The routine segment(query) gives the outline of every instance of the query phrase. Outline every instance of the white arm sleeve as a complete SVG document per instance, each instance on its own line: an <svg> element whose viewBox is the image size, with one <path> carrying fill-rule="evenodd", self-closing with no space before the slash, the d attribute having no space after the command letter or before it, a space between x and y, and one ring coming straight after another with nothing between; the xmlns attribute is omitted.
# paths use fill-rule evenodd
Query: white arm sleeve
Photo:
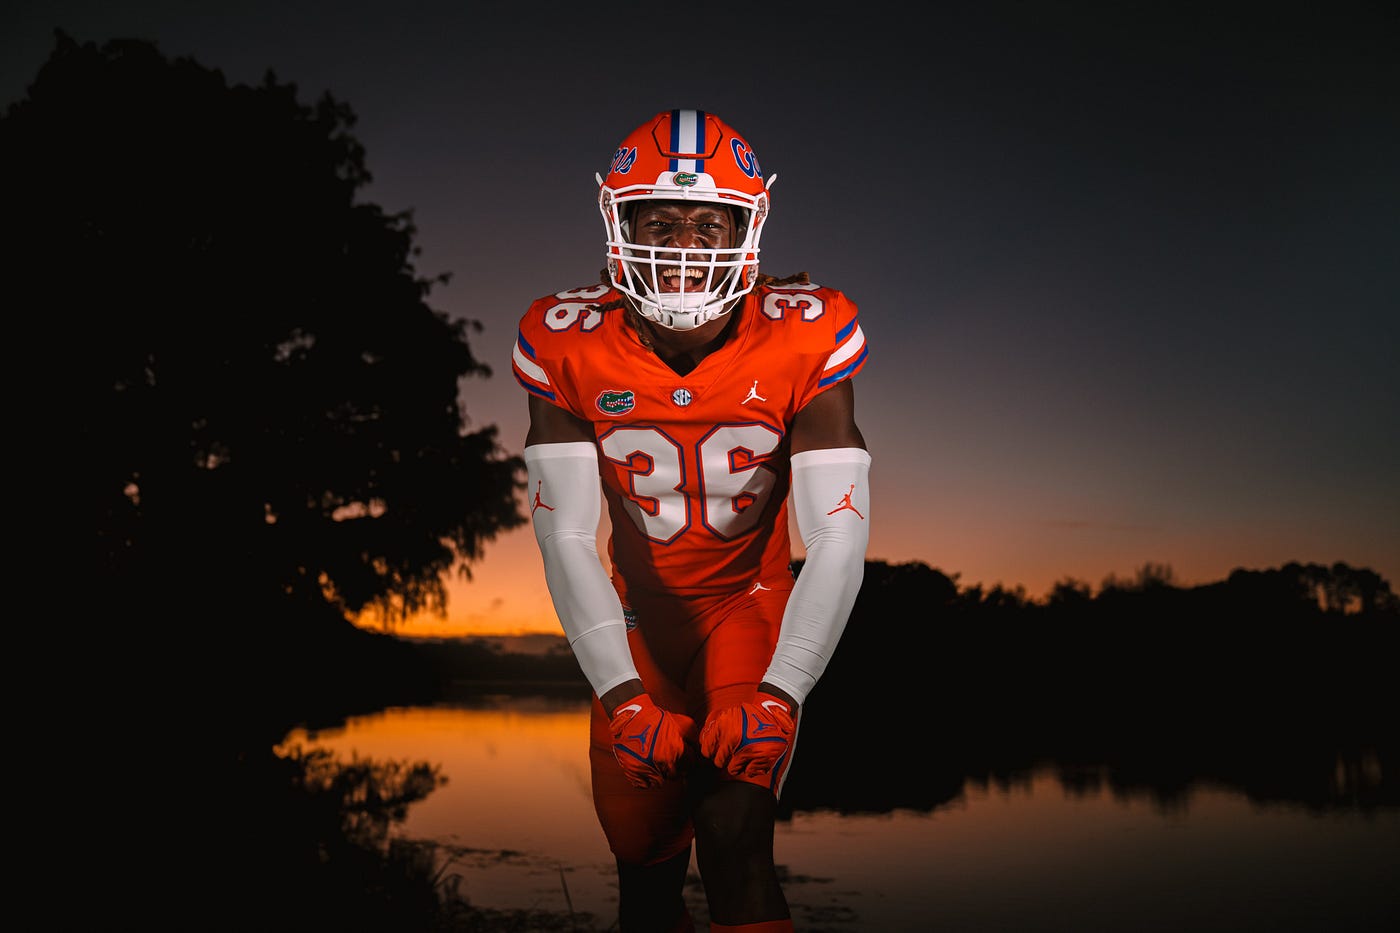
<svg viewBox="0 0 1400 933"><path fill-rule="evenodd" d="M581 670L599 697L618 684L638 677L628 644L621 603L600 562L596 545L601 509L601 492L596 447L590 441L529 445L524 450L530 489L533 527L543 560L546 583L565 634Z"/></svg>
<svg viewBox="0 0 1400 933"><path fill-rule="evenodd" d="M808 553L788 601L774 654L763 680L789 693L800 705L824 671L844 629L862 583L869 532L869 452L859 448L834 448L800 452L791 458L792 482L791 498L800 535Z"/></svg>

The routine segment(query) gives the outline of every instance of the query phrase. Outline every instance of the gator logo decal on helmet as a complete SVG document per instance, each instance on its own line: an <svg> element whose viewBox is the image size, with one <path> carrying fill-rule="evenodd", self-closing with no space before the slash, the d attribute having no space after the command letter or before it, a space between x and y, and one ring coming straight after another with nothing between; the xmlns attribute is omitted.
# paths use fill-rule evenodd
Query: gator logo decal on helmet
<svg viewBox="0 0 1400 933"><path fill-rule="evenodd" d="M599 394L595 402L596 407L601 413L611 416L620 416L632 411L636 404L636 400L634 392L630 390L605 390Z"/></svg>
<svg viewBox="0 0 1400 933"><path fill-rule="evenodd" d="M678 172L673 177L672 181L677 185L683 187L690 187L695 185L698 181L698 177L696 174L687 172Z"/></svg>

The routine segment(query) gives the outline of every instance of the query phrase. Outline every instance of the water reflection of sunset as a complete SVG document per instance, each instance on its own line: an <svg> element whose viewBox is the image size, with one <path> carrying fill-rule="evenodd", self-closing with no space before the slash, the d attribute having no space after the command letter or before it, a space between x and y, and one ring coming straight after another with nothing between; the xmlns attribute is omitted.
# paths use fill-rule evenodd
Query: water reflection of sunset
<svg viewBox="0 0 1400 933"><path fill-rule="evenodd" d="M487 699L481 708L392 708L374 716L350 718L344 727L310 736L302 729L289 734L282 747L300 744L329 749L341 757L423 761L438 765L449 782L410 808L402 833L408 837L439 840L480 851L480 858L458 857L445 874L461 873L463 891L476 905L504 909L526 906L562 911L572 908L602 916L615 909L612 857L593 814L588 772L588 701L518 698L499 706Z"/></svg>
<svg viewBox="0 0 1400 933"><path fill-rule="evenodd" d="M445 838L477 848L545 852L564 861L612 860L599 831L587 822L593 820L588 771L587 702L516 698L509 708L472 709L437 707L394 708L372 717L352 717L344 727L310 736L303 730L293 731L283 743L283 748L300 743L330 749L341 757L423 761L438 765L449 782L412 808L404 829L410 837ZM576 822L545 817L545 813L576 806L586 818L581 827Z"/></svg>
<svg viewBox="0 0 1400 933"><path fill-rule="evenodd" d="M930 810L899 809L884 813L798 812L777 827L776 857L788 872L793 915L832 931L955 929L967 933L998 931L1122 930L1151 931L1262 929L1343 929L1345 919L1394 913L1390 887L1397 864L1400 817L1393 810L1320 816L1298 805L1260 806L1230 788L1194 783L1168 807L1145 791L1121 792L1093 768L1075 772L1067 782L1048 764L1008 780L967 780L959 797ZM399 708L348 720L345 727L310 736L298 729L284 742L327 748L342 757L424 761L440 765L449 783L410 808L403 832L410 837L443 840L475 851L457 856L448 871L460 875L464 892L480 907L587 911L607 924L616 914L616 891L611 858L592 811L587 768L587 702L536 697L479 700L473 707ZM686 896L698 921L704 918L703 895L689 887Z"/></svg>

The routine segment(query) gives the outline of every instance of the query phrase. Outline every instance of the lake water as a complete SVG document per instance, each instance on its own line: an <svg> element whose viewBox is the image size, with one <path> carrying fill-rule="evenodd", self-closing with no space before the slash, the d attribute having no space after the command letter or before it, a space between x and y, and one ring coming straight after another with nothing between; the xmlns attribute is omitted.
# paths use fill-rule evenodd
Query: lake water
<svg viewBox="0 0 1400 933"><path fill-rule="evenodd" d="M798 931L882 931L1178 933L1182 931L1400 931L1400 813L1397 809L1320 811L1299 805L1254 803L1229 788L1202 783L1166 807L1150 797L1115 793L1106 783L1077 781L1069 788L1048 767L1006 784L967 782L955 800L930 810L848 815L830 811L798 812L777 826L776 853ZM485 697L460 704L393 709L348 719L342 729L291 732L283 746L324 747L341 756L438 764L449 782L410 809L401 834L460 847L447 871L459 875L463 893L478 907L591 913L603 929L617 918L613 862L592 810L587 763L587 704L585 700L538 697ZM698 922L706 922L703 893L696 878L686 893Z"/></svg>

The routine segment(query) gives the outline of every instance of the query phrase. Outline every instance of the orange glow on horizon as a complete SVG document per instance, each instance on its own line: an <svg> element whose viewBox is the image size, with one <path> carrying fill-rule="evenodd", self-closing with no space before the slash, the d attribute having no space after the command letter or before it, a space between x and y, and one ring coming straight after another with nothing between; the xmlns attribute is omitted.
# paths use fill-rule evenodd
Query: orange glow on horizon
<svg viewBox="0 0 1400 933"><path fill-rule="evenodd" d="M1292 561L1330 564L1339 561L1366 568L1367 562L1345 553L1298 552L1280 536L1269 537L1269 529L1242 528L1235 535L1222 535L1203 543L1186 533L1127 535L1029 522L980 523L972 519L946 520L948 540L914 534L897 524L904 519L894 515L869 550L870 559L896 564L919 561L953 578L959 588L1022 590L1028 600L1043 601L1058 583L1071 579L1087 585L1092 593L1099 593L1108 577L1130 582L1146 564L1169 568L1174 585L1188 587L1223 581L1237 568L1260 570L1282 566ZM444 617L423 613L391 628L392 633L404 637L563 635L545 582L542 561L530 527L502 535L487 547L483 559L473 566L471 581L454 577L446 581L448 601ZM373 614L364 614L358 624L371 631L385 631ZM599 543L599 553L606 555L606 517ZM1394 585L1382 566L1370 567Z"/></svg>

